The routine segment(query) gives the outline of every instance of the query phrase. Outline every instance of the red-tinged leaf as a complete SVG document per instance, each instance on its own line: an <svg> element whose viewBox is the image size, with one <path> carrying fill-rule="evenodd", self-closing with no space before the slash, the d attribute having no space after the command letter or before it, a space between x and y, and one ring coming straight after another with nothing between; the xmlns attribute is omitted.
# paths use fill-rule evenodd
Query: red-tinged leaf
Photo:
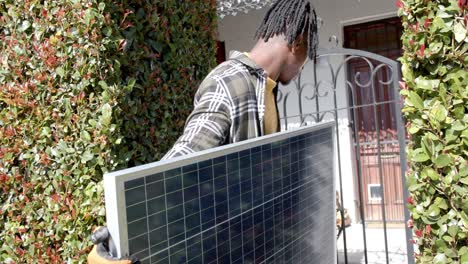
<svg viewBox="0 0 468 264"><path fill-rule="evenodd" d="M422 230L416 230L415 233L416 236L420 238L420 236L421 238L423 234Z"/></svg>
<svg viewBox="0 0 468 264"><path fill-rule="evenodd" d="M47 154L46 153L42 153L40 156L40 160L39 163L44 165L48 165L50 164L50 160Z"/></svg>
<svg viewBox="0 0 468 264"><path fill-rule="evenodd" d="M407 90L408 88L406 82L402 81L400 81L399 84L400 89Z"/></svg>
<svg viewBox="0 0 468 264"><path fill-rule="evenodd" d="M56 193L52 195L51 194L51 198L54 202L59 203L60 201L60 196Z"/></svg>
<svg viewBox="0 0 468 264"><path fill-rule="evenodd" d="M10 125L6 128L5 133L6 137L12 137L16 135L16 131L15 128L14 128Z"/></svg>
<svg viewBox="0 0 468 264"><path fill-rule="evenodd" d="M468 5L468 0L458 0L458 4L459 8L463 11Z"/></svg>
<svg viewBox="0 0 468 264"><path fill-rule="evenodd" d="M424 45L426 44L422 44L419 51L418 50L418 54L420 57L424 57L425 53L426 46Z"/></svg>
<svg viewBox="0 0 468 264"><path fill-rule="evenodd" d="M425 20L424 27L427 28L429 27L432 21L430 20L432 19L426 18Z"/></svg>
<svg viewBox="0 0 468 264"><path fill-rule="evenodd" d="M119 51L125 50L124 49L127 44L127 41L124 39L123 39L119 41Z"/></svg>
<svg viewBox="0 0 468 264"><path fill-rule="evenodd" d="M0 183L6 183L8 180L8 178L6 174L4 173L0 173Z"/></svg>
<svg viewBox="0 0 468 264"><path fill-rule="evenodd" d="M22 250L22 249L18 247L17 249L16 247L16 252L21 256L25 255L24 254L24 250Z"/></svg>
<svg viewBox="0 0 468 264"><path fill-rule="evenodd" d="M410 28L416 33L420 32L419 31L419 22L415 23L417 24L411 25L410 24Z"/></svg>
<svg viewBox="0 0 468 264"><path fill-rule="evenodd" d="M16 181L20 182L23 178L21 174L18 173L20 172L17 172L14 177Z"/></svg>
<svg viewBox="0 0 468 264"><path fill-rule="evenodd" d="M413 205L414 205L414 201L412 197L411 196L407 198L407 203Z"/></svg>
<svg viewBox="0 0 468 264"><path fill-rule="evenodd" d="M407 225L408 228L413 228L414 224L413 219L409 219L411 220L408 220Z"/></svg>
<svg viewBox="0 0 468 264"><path fill-rule="evenodd" d="M396 3L396 7L402 9L404 8L404 4L400 1L402 0L397 0Z"/></svg>
<svg viewBox="0 0 468 264"><path fill-rule="evenodd" d="M426 228L425 229L427 234L430 234L432 229L431 230L431 226L430 225L426 225Z"/></svg>

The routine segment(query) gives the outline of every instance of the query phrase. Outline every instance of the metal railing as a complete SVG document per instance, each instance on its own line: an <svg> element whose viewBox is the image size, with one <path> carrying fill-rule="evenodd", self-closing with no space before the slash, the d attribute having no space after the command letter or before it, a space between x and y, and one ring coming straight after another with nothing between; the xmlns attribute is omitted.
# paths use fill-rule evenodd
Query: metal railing
<svg viewBox="0 0 468 264"><path fill-rule="evenodd" d="M343 193L353 193L358 205L356 210L362 226L363 252L363 263L369 263L368 244L376 241L367 241L366 233L369 222L379 222L383 228L385 259L382 263L390 263L388 235L388 222L406 222L409 218L409 213L405 206L408 194L405 184L406 158L405 149L406 138L401 111L401 103L399 92L400 68L398 62L379 55L359 50L343 49L319 50L317 61L306 66L300 76L290 84L279 88L278 102L283 129L331 120L335 121L337 149L337 163L338 185L342 206L349 206L351 201L347 201ZM412 237L411 230L405 228L405 241L399 243L406 243L407 263L414 263L413 248L409 241ZM338 262L348 264L348 240L345 227L342 233L343 241L343 259ZM343 184L346 179L348 183L351 176L355 188ZM389 196L391 192L398 192L397 200ZM342 226L346 226L343 210L341 211ZM379 184L369 183L370 180ZM399 211L396 217L394 211ZM392 206L386 204L394 202ZM348 173L351 167L352 174ZM373 211L379 210L378 214ZM352 157L351 162L348 157Z"/></svg>

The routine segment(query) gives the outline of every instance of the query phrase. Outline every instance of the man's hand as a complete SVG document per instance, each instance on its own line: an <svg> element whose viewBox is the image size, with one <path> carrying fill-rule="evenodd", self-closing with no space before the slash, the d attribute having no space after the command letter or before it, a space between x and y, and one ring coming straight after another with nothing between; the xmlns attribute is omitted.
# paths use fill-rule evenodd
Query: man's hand
<svg viewBox="0 0 468 264"><path fill-rule="evenodd" d="M89 264L135 264L140 262L132 257L131 259L125 258L116 258L116 249L108 230L106 227L100 227L92 234L91 239L94 245L92 250L88 256L87 260Z"/></svg>

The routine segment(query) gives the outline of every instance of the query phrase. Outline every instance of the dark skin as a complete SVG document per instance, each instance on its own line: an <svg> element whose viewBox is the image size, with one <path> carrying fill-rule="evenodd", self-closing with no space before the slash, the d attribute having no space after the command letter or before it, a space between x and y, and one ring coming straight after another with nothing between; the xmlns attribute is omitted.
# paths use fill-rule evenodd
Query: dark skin
<svg viewBox="0 0 468 264"><path fill-rule="evenodd" d="M300 37L290 45L288 43L284 36L285 35L277 35L271 38L266 42L261 38L250 52L249 56L253 61L264 69L272 80L278 81L283 84L287 84L299 74L307 60L307 42L303 36Z"/></svg>

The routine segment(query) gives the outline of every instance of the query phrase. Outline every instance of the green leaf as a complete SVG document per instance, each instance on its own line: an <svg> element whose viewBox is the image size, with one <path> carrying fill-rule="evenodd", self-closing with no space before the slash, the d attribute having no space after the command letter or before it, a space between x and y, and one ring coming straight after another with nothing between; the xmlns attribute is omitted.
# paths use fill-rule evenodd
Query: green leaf
<svg viewBox="0 0 468 264"><path fill-rule="evenodd" d="M445 121L445 120L447 117L447 109L445 109L445 107L439 104L436 104L431 110L431 116L438 121L441 122Z"/></svg>
<svg viewBox="0 0 468 264"><path fill-rule="evenodd" d="M459 230L459 227L457 225L453 225L449 227L448 232L453 238L455 238Z"/></svg>
<svg viewBox="0 0 468 264"><path fill-rule="evenodd" d="M441 253L437 254L434 258L433 263L436 264L445 264L447 263L447 259L445 255L446 254L442 254Z"/></svg>
<svg viewBox="0 0 468 264"><path fill-rule="evenodd" d="M462 176L468 176L468 164L462 164L460 167L460 168L459 172L460 176L464 177Z"/></svg>
<svg viewBox="0 0 468 264"><path fill-rule="evenodd" d="M27 30L31 27L31 23L27 20L24 20L22 23L21 27L21 31L23 31L23 32Z"/></svg>
<svg viewBox="0 0 468 264"><path fill-rule="evenodd" d="M462 132L461 137L466 138L468 139L468 130L466 130Z"/></svg>
<svg viewBox="0 0 468 264"><path fill-rule="evenodd" d="M455 249L453 248L446 248L444 252L447 257L451 258L455 258L457 257L457 253Z"/></svg>
<svg viewBox="0 0 468 264"><path fill-rule="evenodd" d="M422 174L430 178L431 180L436 181L440 179L440 177L439 173L437 173L434 169L430 167L427 167L423 170Z"/></svg>
<svg viewBox="0 0 468 264"><path fill-rule="evenodd" d="M434 145L433 141L430 137L426 136L422 138L422 146L424 150L424 152L428 154L429 156L433 156L434 154Z"/></svg>
<svg viewBox="0 0 468 264"><path fill-rule="evenodd" d="M91 142L91 136L88 131L83 130L82 132L81 130L81 138L89 142L90 140Z"/></svg>
<svg viewBox="0 0 468 264"><path fill-rule="evenodd" d="M105 8L105 3L101 2L100 4L99 2L98 9L98 10L103 11Z"/></svg>
<svg viewBox="0 0 468 264"><path fill-rule="evenodd" d="M452 163L452 158L447 154L442 154L438 156L435 161L436 166L440 168L445 167Z"/></svg>
<svg viewBox="0 0 468 264"><path fill-rule="evenodd" d="M437 80L428 80L417 77L419 78L415 79L416 85L417 88L427 90L433 90L439 86L440 84L440 80L436 79Z"/></svg>
<svg viewBox="0 0 468 264"><path fill-rule="evenodd" d="M423 101L419 95L415 92L411 91L409 93L408 99L410 103L418 109L420 110L424 108Z"/></svg>
<svg viewBox="0 0 468 264"><path fill-rule="evenodd" d="M412 124L409 128L408 131L410 134L415 134L420 131L420 128L419 127Z"/></svg>
<svg viewBox="0 0 468 264"><path fill-rule="evenodd" d="M406 186L408 189L417 184L417 178L415 177L406 177Z"/></svg>
<svg viewBox="0 0 468 264"><path fill-rule="evenodd" d="M435 217L440 215L440 210L438 206L434 204L430 206L428 210L428 216L433 217Z"/></svg>
<svg viewBox="0 0 468 264"><path fill-rule="evenodd" d="M408 186L408 190L411 192L418 190L424 185L421 184L413 184Z"/></svg>
<svg viewBox="0 0 468 264"><path fill-rule="evenodd" d="M66 152L69 154L72 154L76 152L76 150L75 149L70 147L71 148L66 148Z"/></svg>
<svg viewBox="0 0 468 264"><path fill-rule="evenodd" d="M65 108L65 116L64 114L65 119L70 119L72 115L73 110L71 104L70 100L69 98L65 98L63 101L63 104Z"/></svg>
<svg viewBox="0 0 468 264"><path fill-rule="evenodd" d="M111 121L112 111L112 107L108 104L107 103L103 105L101 110L102 114L101 119L101 123L106 126L108 126L109 125Z"/></svg>
<svg viewBox="0 0 468 264"><path fill-rule="evenodd" d="M466 185L468 185L468 177L463 177L465 178L461 178L460 181L462 183Z"/></svg>
<svg viewBox="0 0 468 264"><path fill-rule="evenodd" d="M468 254L468 247L466 246L464 246L460 248L459 253L462 255L466 254L467 252Z"/></svg>
<svg viewBox="0 0 468 264"><path fill-rule="evenodd" d="M436 32L438 30L443 29L445 28L445 24L443 19L440 17L435 17L432 23L431 30L431 32Z"/></svg>
<svg viewBox="0 0 468 264"><path fill-rule="evenodd" d="M451 236L447 235L445 235L441 238L444 238L442 239L448 242L453 242L454 240Z"/></svg>
<svg viewBox="0 0 468 264"><path fill-rule="evenodd" d="M414 74L412 68L406 63L405 62L402 66L402 73L405 79L412 80L414 79Z"/></svg>
<svg viewBox="0 0 468 264"><path fill-rule="evenodd" d="M451 18L454 16L450 14L449 14L446 12L444 7L440 5L437 13L437 17L444 18Z"/></svg>
<svg viewBox="0 0 468 264"><path fill-rule="evenodd" d="M447 245L444 240L440 239L438 239L435 241L435 245L437 249L439 252L444 251L447 247Z"/></svg>
<svg viewBox="0 0 468 264"><path fill-rule="evenodd" d="M132 78L128 81L127 87L126 85L125 89L127 92L131 92L136 83L136 79Z"/></svg>
<svg viewBox="0 0 468 264"><path fill-rule="evenodd" d="M56 70L56 72L59 76L63 78L65 76L65 72L63 68L62 67L58 67Z"/></svg>
<svg viewBox="0 0 468 264"><path fill-rule="evenodd" d="M446 137L445 139L447 142L448 143L454 142L458 137L458 135L459 133L452 129L447 129L446 132Z"/></svg>
<svg viewBox="0 0 468 264"><path fill-rule="evenodd" d="M461 212L460 214L462 219L462 222L465 228L468 228L468 217L466 213L465 212Z"/></svg>
<svg viewBox="0 0 468 264"><path fill-rule="evenodd" d="M443 47L443 43L441 42L433 42L435 43L431 43L429 46L430 51L434 54L440 53L439 52L442 48Z"/></svg>
<svg viewBox="0 0 468 264"><path fill-rule="evenodd" d="M449 209L448 208L448 205L445 199L441 198L442 197L437 197L435 200L434 204L439 208L445 210Z"/></svg>
<svg viewBox="0 0 468 264"><path fill-rule="evenodd" d="M414 151L412 160L416 162L424 162L429 160L430 158L428 154L422 149L418 149Z"/></svg>
<svg viewBox="0 0 468 264"><path fill-rule="evenodd" d="M462 255L460 261L461 259L461 264L468 264L468 252L466 253L465 253Z"/></svg>
<svg viewBox="0 0 468 264"><path fill-rule="evenodd" d="M456 22L454 28L455 40L460 43L460 42L464 41L465 38L467 34L467 30L466 26L465 26L460 22Z"/></svg>
<svg viewBox="0 0 468 264"><path fill-rule="evenodd" d="M92 119L90 119L89 121L88 119L88 124L90 124L94 129L97 125L97 124L96 120Z"/></svg>
<svg viewBox="0 0 468 264"><path fill-rule="evenodd" d="M94 17L95 15L95 11L94 13L93 9L89 8L90 9L86 9L84 17L86 25L89 26L91 22L91 21Z"/></svg>
<svg viewBox="0 0 468 264"><path fill-rule="evenodd" d="M461 120L456 120L452 125L452 129L456 131L462 131L468 128L467 127L467 126L463 124Z"/></svg>
<svg viewBox="0 0 468 264"><path fill-rule="evenodd" d="M93 159L94 157L94 156L91 152L87 150L87 151L84 152L81 157L81 163L83 163L83 164Z"/></svg>
<svg viewBox="0 0 468 264"><path fill-rule="evenodd" d="M101 80L101 81L98 82L98 83L104 90L108 90L109 88L106 82Z"/></svg>

